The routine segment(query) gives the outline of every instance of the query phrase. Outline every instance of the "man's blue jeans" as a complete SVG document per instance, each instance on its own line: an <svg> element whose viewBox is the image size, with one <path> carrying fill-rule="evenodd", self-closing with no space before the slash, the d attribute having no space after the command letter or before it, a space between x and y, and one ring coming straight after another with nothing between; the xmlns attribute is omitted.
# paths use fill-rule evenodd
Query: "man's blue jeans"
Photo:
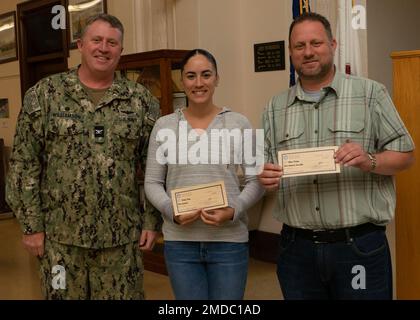
<svg viewBox="0 0 420 320"><path fill-rule="evenodd" d="M279 252L277 267L277 274L285 299L392 299L392 268L388 243L384 231L380 230L371 232L358 237L350 238L343 242L323 243L317 243L311 240L304 239L292 232L282 230L280 235Z"/></svg>
<svg viewBox="0 0 420 320"><path fill-rule="evenodd" d="M249 256L247 243L215 242L166 241L165 240L164 251L166 264L171 283L176 299L181 300L238 300L243 299L246 284Z"/></svg>

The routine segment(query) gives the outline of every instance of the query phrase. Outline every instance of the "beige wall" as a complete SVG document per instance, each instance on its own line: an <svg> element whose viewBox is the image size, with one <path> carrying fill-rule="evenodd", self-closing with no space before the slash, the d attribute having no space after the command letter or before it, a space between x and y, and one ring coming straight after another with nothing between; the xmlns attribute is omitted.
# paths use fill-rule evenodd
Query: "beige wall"
<svg viewBox="0 0 420 320"><path fill-rule="evenodd" d="M175 3L175 28L176 32L175 37L175 49L189 49L196 48L199 43L199 20L200 18L198 12L199 1L195 0L177 0Z"/></svg>
<svg viewBox="0 0 420 320"><path fill-rule="evenodd" d="M420 35L419 37L420 23L419 15L420 9L420 1L416 0L402 0L398 1L392 0L368 0L367 5L368 27L367 31L368 41L368 64L369 77L383 83L392 95L392 62L390 55L393 51L414 50L420 49Z"/></svg>

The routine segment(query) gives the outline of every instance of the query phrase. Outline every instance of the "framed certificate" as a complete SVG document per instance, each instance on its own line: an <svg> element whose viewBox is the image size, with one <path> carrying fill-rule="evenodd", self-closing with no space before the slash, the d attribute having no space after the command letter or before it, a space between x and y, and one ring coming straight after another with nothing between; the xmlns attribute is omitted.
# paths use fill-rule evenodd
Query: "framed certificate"
<svg viewBox="0 0 420 320"><path fill-rule="evenodd" d="M197 185L185 188L175 189L171 191L171 197L175 215L187 214L200 209L214 209L227 207L228 205L224 181L219 181L208 184Z"/></svg>
<svg viewBox="0 0 420 320"><path fill-rule="evenodd" d="M340 164L335 162L334 154L338 149L337 145L329 147L324 147L300 149L281 151L278 152L278 158L279 164L283 169L283 177L288 177L312 175L340 173Z"/></svg>

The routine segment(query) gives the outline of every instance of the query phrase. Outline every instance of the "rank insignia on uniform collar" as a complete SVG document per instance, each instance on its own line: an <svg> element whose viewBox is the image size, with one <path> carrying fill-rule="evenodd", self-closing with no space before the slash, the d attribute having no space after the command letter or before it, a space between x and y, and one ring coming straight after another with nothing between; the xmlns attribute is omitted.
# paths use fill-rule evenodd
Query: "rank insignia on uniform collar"
<svg viewBox="0 0 420 320"><path fill-rule="evenodd" d="M105 136L104 131L105 131L104 126L95 126L94 133L95 138L103 138Z"/></svg>

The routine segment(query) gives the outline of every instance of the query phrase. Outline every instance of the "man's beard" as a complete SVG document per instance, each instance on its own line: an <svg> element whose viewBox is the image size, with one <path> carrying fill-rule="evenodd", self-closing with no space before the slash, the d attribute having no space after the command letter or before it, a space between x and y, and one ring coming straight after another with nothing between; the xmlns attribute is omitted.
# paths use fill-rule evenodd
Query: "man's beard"
<svg viewBox="0 0 420 320"><path fill-rule="evenodd" d="M319 72L312 74L303 73L301 67L298 71L297 69L296 71L300 78L307 80L313 80L322 79L329 73L333 66L333 61L329 62L331 63L325 64L321 64Z"/></svg>

